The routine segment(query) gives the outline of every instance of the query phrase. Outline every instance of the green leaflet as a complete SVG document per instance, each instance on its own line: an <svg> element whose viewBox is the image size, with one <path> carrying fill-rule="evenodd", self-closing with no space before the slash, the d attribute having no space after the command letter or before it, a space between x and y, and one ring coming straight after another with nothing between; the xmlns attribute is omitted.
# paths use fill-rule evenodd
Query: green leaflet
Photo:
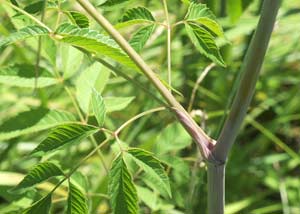
<svg viewBox="0 0 300 214"><path fill-rule="evenodd" d="M39 68L38 77L36 81L35 67L34 65L24 64L15 64L17 65L13 65L4 67L0 67L0 83L3 84L20 87L24 87L33 88L36 86L37 88L41 88L53 85L58 83L58 81L54 78L52 76L50 72L44 68L41 67ZM34 84L37 83L37 85Z"/></svg>
<svg viewBox="0 0 300 214"><path fill-rule="evenodd" d="M159 154L159 158L162 154L165 154L169 152L173 152L180 150L189 146L192 142L191 138L180 124L176 122L177 123L172 123L170 124L162 130L161 131L157 138L156 143L157 141L156 146L155 153Z"/></svg>
<svg viewBox="0 0 300 214"><path fill-rule="evenodd" d="M155 25L150 25L141 28L133 35L129 42L132 47L138 52L140 52L143 48L148 40L151 36L155 28Z"/></svg>
<svg viewBox="0 0 300 214"><path fill-rule="evenodd" d="M82 188L80 186L73 182L69 180L69 191L67 205L68 203L67 214L87 214L88 212L88 208L87 199Z"/></svg>
<svg viewBox="0 0 300 214"><path fill-rule="evenodd" d="M62 42L72 45L76 47L82 48L92 53L106 56L124 65L134 69L138 71L138 69L134 63L119 47L114 41L107 36L101 34L96 31L85 28L80 28L70 24L66 23L59 26L55 33L56 37L55 38Z"/></svg>
<svg viewBox="0 0 300 214"><path fill-rule="evenodd" d="M216 21L216 18L212 11L204 4L199 3L195 3L191 2L189 6L188 11L185 18L187 20L197 20L198 18L205 17L210 19Z"/></svg>
<svg viewBox="0 0 300 214"><path fill-rule="evenodd" d="M69 18L72 22L72 23L77 25L78 27L83 28L88 28L89 26L89 19L83 14L79 12L75 11L65 11L65 12Z"/></svg>
<svg viewBox="0 0 300 214"><path fill-rule="evenodd" d="M226 66L224 61L223 60L218 47L217 46L214 40L214 37L206 30L203 27L192 24L185 24L185 27L188 35L192 42L199 51L201 53L210 59L214 62L222 66Z"/></svg>
<svg viewBox="0 0 300 214"><path fill-rule="evenodd" d="M93 88L92 97L92 103L93 111L97 120L98 124L100 127L103 126L106 114L106 109L104 101L101 95L94 89Z"/></svg>
<svg viewBox="0 0 300 214"><path fill-rule="evenodd" d="M30 207L25 210L22 214L48 214L50 210L52 198L52 193L50 193L35 203Z"/></svg>
<svg viewBox="0 0 300 214"><path fill-rule="evenodd" d="M171 198L171 190L170 186L169 179L160 161L156 158L150 153L144 150L136 148L133 148L128 150L128 154L130 154L133 159L145 172L145 176L147 176L149 181L155 186L157 190L158 190L163 193L161 194L167 193Z"/></svg>
<svg viewBox="0 0 300 214"><path fill-rule="evenodd" d="M57 127L51 131L47 138L43 141L33 150L32 154L37 154L37 155L41 154L58 149L68 144L75 144L79 142L85 138L97 132L99 128L91 126L80 124L66 124Z"/></svg>
<svg viewBox="0 0 300 214"><path fill-rule="evenodd" d="M76 48L73 47L66 44L61 44L60 50L61 58L62 58L61 62L63 74L63 76L66 80L67 79L75 75L78 71L81 65L84 55L83 53Z"/></svg>
<svg viewBox="0 0 300 214"><path fill-rule="evenodd" d="M7 37L1 40L0 41L0 48L6 45L20 41L32 37L42 36L50 34L49 33L49 31L45 28L40 26L34 25L32 26L28 26L24 28L23 28L16 32L11 34Z"/></svg>
<svg viewBox="0 0 300 214"><path fill-rule="evenodd" d="M156 21L155 20L153 16L149 10L143 7L136 7L138 8L133 8L126 11L122 18L121 22L125 22L133 20L147 20L152 22Z"/></svg>
<svg viewBox="0 0 300 214"><path fill-rule="evenodd" d="M95 62L83 71L78 78L76 82L76 97L78 101L80 107L86 114L90 113L90 106L93 89L94 88L100 93L102 92L109 79L110 71L105 67L101 64L97 62Z"/></svg>
<svg viewBox="0 0 300 214"><path fill-rule="evenodd" d="M18 191L16 192L21 191L27 188L29 188L50 178L55 176L59 176L64 175L64 174L60 167L56 164L52 162L44 162L38 164L31 170L29 172L17 186L11 190L13 192Z"/></svg>
<svg viewBox="0 0 300 214"><path fill-rule="evenodd" d="M120 155L113 161L111 170L109 176L109 182L108 193L110 197L110 200L113 211L114 214L138 214L138 202L137 193L130 174L124 161L122 156Z"/></svg>
<svg viewBox="0 0 300 214"><path fill-rule="evenodd" d="M123 4L128 2L129 1L131 0L107 0L106 2L100 5L101 6L107 7L118 6L119 4Z"/></svg>
<svg viewBox="0 0 300 214"><path fill-rule="evenodd" d="M104 102L106 107L106 111L108 112L119 111L127 107L135 98L136 97L104 97Z"/></svg>
<svg viewBox="0 0 300 214"><path fill-rule="evenodd" d="M35 108L37 109L32 109L28 111L20 113L16 116L9 119L0 125L0 140L6 140L17 137L23 135L40 131L51 128L58 125L77 121L74 115L68 112L53 110L48 109L44 108Z"/></svg>

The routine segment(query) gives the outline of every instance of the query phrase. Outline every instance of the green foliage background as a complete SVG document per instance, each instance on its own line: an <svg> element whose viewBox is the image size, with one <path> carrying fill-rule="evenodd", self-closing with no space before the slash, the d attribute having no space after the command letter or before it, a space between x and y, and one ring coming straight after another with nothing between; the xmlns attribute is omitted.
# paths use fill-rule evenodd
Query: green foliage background
<svg viewBox="0 0 300 214"><path fill-rule="evenodd" d="M157 101L134 85L98 63L93 63L92 58L69 46L42 36L39 76L37 83L35 77L38 43L36 38L19 42L0 48L0 213L20 213L43 196L47 205L49 199L47 195L58 182L60 177L53 177L31 189L15 194L9 190L17 185L33 166L42 161L52 160L63 168L56 171L57 175L72 168L84 158L98 144L104 140L107 133L98 132L94 135L95 141L86 139L80 143L62 138L61 143L63 149L50 153L46 153L43 157L29 156L39 143L44 142L51 129L60 125L80 120L79 111L84 115L88 114L87 120L91 125L89 134L94 133L94 126L101 125L105 116L104 127L110 130L115 130L128 120L137 114L160 105ZM282 5L253 100L247 117L228 160L226 176L226 214L240 213L263 214L274 213L295 214L300 213L300 183L299 176L300 153L300 101L299 96L300 74L300 30L300 8L296 0L284 0ZM145 116L126 127L119 135L120 142L111 141L103 146L101 158L96 153L83 163L69 180L69 192L65 181L52 195L52 213L76 213L73 206L66 207L68 195L72 194L88 207L82 207L81 213L111 213L108 197L108 184L117 185L115 180L107 176L106 168L110 168L119 151L118 145L125 147L137 147L151 152L164 163L150 162L158 169L165 168L170 180L172 199L168 194L155 186L145 171L139 169L147 166L136 163L132 157L118 157L116 167L124 167L123 158L127 160L128 170L132 173L137 192L130 192L133 197L137 194L139 201L140 213L205 213L206 205L206 166L202 163L196 146L168 111L161 111ZM257 22L262 1L250 0L227 1L208 0L202 1L213 11L224 30L224 36L216 40L227 67L216 66L209 72L198 88L192 112L205 131L216 139L235 89L234 84L239 75L239 69ZM110 0L101 6L104 1L96 0L92 1L123 34L163 80L167 81L167 66L166 31L160 26L153 27L153 22L140 35L138 25L121 27L118 23L123 15L128 9L140 6L148 8L157 20L163 22L165 18L161 1L123 1L122 6L110 6ZM172 87L179 92L176 96L184 106L188 107L193 87L198 77L211 62L196 49L182 26L177 26L172 32ZM60 2L62 10L70 12L60 12L60 23L68 22L83 27L88 25L92 29L103 33L102 29L91 19L87 20L80 6L73 1L48 1L49 6L46 10L44 21L49 26L55 29L58 12L55 3ZM0 5L0 41L4 41L7 36L25 26L32 24L31 20L4 4ZM183 19L187 9L186 1L168 0L170 19L172 23ZM121 70L129 75L158 96L145 77L132 70L121 53L113 59L122 59L126 67L119 66ZM25 7L39 1L20 1L19 5L39 19L42 13ZM85 132L77 126L73 130L80 138ZM107 109L100 112L92 112L93 105ZM144 47L134 44L146 38ZM13 77L8 74L17 73L20 78ZM76 144L67 147L63 145L71 142ZM126 178L126 170L119 176ZM160 187L169 188L164 182ZM95 87L96 92L91 90L89 86ZM141 152L146 158L150 154ZM132 206L130 214L137 208ZM153 35L148 37L145 31Z"/></svg>

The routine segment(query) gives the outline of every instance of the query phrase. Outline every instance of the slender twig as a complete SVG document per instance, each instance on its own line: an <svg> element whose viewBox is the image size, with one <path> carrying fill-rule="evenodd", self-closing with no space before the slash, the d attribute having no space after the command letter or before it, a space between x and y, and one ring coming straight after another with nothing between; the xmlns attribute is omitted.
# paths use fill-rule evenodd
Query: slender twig
<svg viewBox="0 0 300 214"><path fill-rule="evenodd" d="M167 60L168 78L168 83L170 87L170 93L171 91L172 78L171 61L171 28L169 16L167 1L166 0L162 0L163 5L164 9L165 17L166 17L167 33Z"/></svg>
<svg viewBox="0 0 300 214"><path fill-rule="evenodd" d="M196 82L192 91L191 97L190 100L188 107L188 112L191 112L193 105L196 93L198 89L200 84L204 79L209 72L215 65L216 64L212 63L211 64L207 66L198 78Z"/></svg>
<svg viewBox="0 0 300 214"><path fill-rule="evenodd" d="M116 136L117 135L127 126L131 123L140 118L146 115L156 112L166 110L166 107L157 107L159 108L155 108L148 110L136 115L130 119L128 120L119 127L115 132Z"/></svg>
<svg viewBox="0 0 300 214"><path fill-rule="evenodd" d="M90 158L100 149L110 141L110 138L108 138L106 139L100 143L97 147L84 157L80 162L76 164L76 166L71 169L68 174L66 174L64 178L58 183L56 185L52 190L51 192L53 192L65 181L70 178L73 173L84 163Z"/></svg>
<svg viewBox="0 0 300 214"><path fill-rule="evenodd" d="M96 8L87 0L76 0L86 11L116 42L128 55L141 71L149 80L156 88L158 91L170 105L178 119L187 131L197 143L200 149L202 156L206 158L210 155L210 149L213 140L203 131L191 117L189 114L175 98L170 92L168 88L164 85L155 73L146 63L142 58L130 45L125 39L113 26L102 14L98 12Z"/></svg>
<svg viewBox="0 0 300 214"><path fill-rule="evenodd" d="M93 57L93 59L94 59L105 66L106 67L112 71L116 74L127 80L132 83L136 86L141 89L152 98L162 105L167 107L168 106L165 102L158 98L155 94L148 90L150 89L144 86L139 82L135 80L129 76L120 69L119 69L115 66L114 66L107 62L103 59L98 57Z"/></svg>
<svg viewBox="0 0 300 214"><path fill-rule="evenodd" d="M38 38L38 44L36 60L35 69L35 76L34 91L38 90L37 89L38 84L39 68L41 55L42 45L42 38L40 35ZM44 0L42 9L41 18L41 22L45 21L44 20L44 16L45 17L47 0Z"/></svg>

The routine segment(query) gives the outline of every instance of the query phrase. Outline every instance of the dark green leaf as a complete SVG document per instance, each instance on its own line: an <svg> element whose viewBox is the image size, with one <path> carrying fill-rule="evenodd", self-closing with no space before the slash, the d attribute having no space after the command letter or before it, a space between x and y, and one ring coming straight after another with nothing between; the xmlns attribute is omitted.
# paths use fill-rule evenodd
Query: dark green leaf
<svg viewBox="0 0 300 214"><path fill-rule="evenodd" d="M210 59L214 62L222 66L225 66L225 62L223 60L218 47L217 46L212 35L206 30L203 28L199 26L191 24L185 24L186 30L188 35L192 42L199 51L201 53Z"/></svg>
<svg viewBox="0 0 300 214"><path fill-rule="evenodd" d="M78 27L83 28L88 28L89 26L89 19L83 14L79 12L75 11L68 11L66 12L68 16L74 24L76 24Z"/></svg>
<svg viewBox="0 0 300 214"><path fill-rule="evenodd" d="M45 162L37 164L32 170L29 171L29 172L23 179L16 187L12 189L12 192L17 191L23 190L31 187L52 177L64 175L63 171L61 169L57 164L50 162Z"/></svg>
<svg viewBox="0 0 300 214"><path fill-rule="evenodd" d="M44 153L58 149L68 144L75 144L79 142L85 138L97 132L99 128L91 126L80 124L65 124L67 125L62 125L57 127L51 131L47 138L43 141L34 149L32 153L35 154L44 154Z"/></svg>
<svg viewBox="0 0 300 214"><path fill-rule="evenodd" d="M155 20L150 11L147 9L143 7L136 7L138 8L134 8L127 10L122 19L122 22L125 22L133 20L147 20L152 22L155 21Z"/></svg>
<svg viewBox="0 0 300 214"><path fill-rule="evenodd" d="M138 214L138 202L137 193L130 174L124 161L122 156L120 154L113 162L111 170L109 176L109 187L108 192L110 199L113 211L114 214Z"/></svg>
<svg viewBox="0 0 300 214"><path fill-rule="evenodd" d="M45 3L45 0L41 0L43 1L38 1L28 5L24 8L25 11L31 14L35 14L42 11Z"/></svg>
<svg viewBox="0 0 300 214"><path fill-rule="evenodd" d="M52 197L52 195L51 193L49 194L35 203L30 207L23 212L23 214L48 214L50 210Z"/></svg>
<svg viewBox="0 0 300 214"><path fill-rule="evenodd" d="M69 188L68 203L67 214L87 214L88 212L87 198L86 197L83 189L77 184L71 181L69 181Z"/></svg>
<svg viewBox="0 0 300 214"><path fill-rule="evenodd" d="M171 198L171 190L170 186L169 179L160 161L156 158L150 153L144 150L135 148L133 148L128 150L128 153L132 156L134 161L145 171L146 175L154 186L156 186L156 189L162 192L162 194L167 193Z"/></svg>

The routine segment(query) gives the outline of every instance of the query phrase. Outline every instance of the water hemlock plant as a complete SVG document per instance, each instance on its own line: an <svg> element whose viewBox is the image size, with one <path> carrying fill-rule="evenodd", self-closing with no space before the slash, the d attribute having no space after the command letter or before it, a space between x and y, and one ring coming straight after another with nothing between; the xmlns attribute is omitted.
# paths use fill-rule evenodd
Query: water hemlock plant
<svg viewBox="0 0 300 214"><path fill-rule="evenodd" d="M130 214L145 213L171 213L164 201L174 201L174 208L187 197L186 210L178 213L195 213L192 208L193 186L187 196L179 194L176 190L176 183L168 177L176 170L176 164L181 164L181 159L172 156L170 151L184 151L187 147L192 148L199 157L194 166L200 167L199 161L204 164L203 170L207 175L207 195L202 195L195 200L207 200L207 214L225 214L225 169L227 158L241 127L252 99L274 26L281 0L264 0L260 12L259 21L251 38L237 78L231 93L233 99L228 98L228 109L223 113L225 120L220 123L220 132L214 136L203 127L193 114L193 106L198 85L213 67L223 68L227 66L219 46L221 40L227 42L221 25L217 17L208 5L190 0L176 1L178 16L170 13L169 9L174 0L156 0L143 4L128 0L91 1L87 0L65 1L44 0L27 3L15 1L1 1L2 7L16 32L7 32L0 37L0 50L9 51L19 48L18 57L11 64L0 67L0 84L30 89L34 97L39 97L39 104L9 119L0 125L0 141L15 143L25 135L28 141L38 142L25 157L26 161L35 160L36 164L8 192L30 201L11 208L22 213L67 213L71 214L100 213ZM173 49L178 44L177 35L191 48L197 51L196 56L191 56L187 53L179 53L193 59L191 63L207 65L202 74L197 80L187 109L182 101L184 96L176 88L176 74L173 69L177 55ZM133 142L147 124L150 113L158 129L163 129L159 135L155 148L151 146L152 139L144 138L146 147ZM99 177L85 177L83 172L91 170L86 164L93 158L98 158ZM127 93L127 85L131 84L137 94L125 96L104 92L105 87L120 92L119 82ZM156 55L158 51L144 53L150 44L162 50L161 60ZM232 14L229 19L234 23L241 14ZM143 107L143 111L136 107L129 111L132 103L136 103ZM35 136L37 132L48 133L45 138ZM146 63L156 56L157 64ZM188 179L189 175L183 170L181 176ZM206 208L202 207L198 213L206 213ZM140 207L140 201L151 209ZM161 113L167 114L166 120L161 118ZM156 7L160 9L153 11L149 9ZM192 179L206 179L197 176ZM122 15L113 13L118 10ZM100 200L104 201L99 209ZM58 110L63 105L65 110ZM78 154L77 158L70 154ZM177 176L178 184L181 178Z"/></svg>

